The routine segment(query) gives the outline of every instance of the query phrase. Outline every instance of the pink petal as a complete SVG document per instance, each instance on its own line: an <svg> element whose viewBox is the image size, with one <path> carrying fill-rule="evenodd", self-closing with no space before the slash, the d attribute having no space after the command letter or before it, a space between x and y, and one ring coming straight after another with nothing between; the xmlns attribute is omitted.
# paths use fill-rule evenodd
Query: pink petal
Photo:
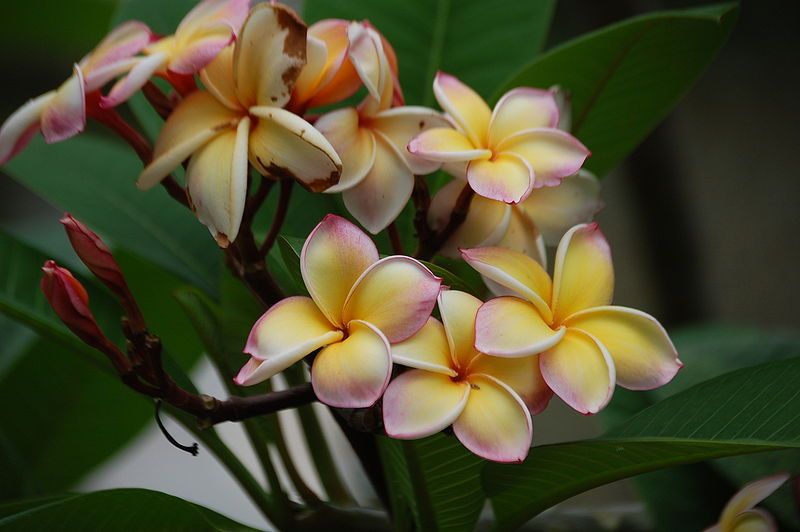
<svg viewBox="0 0 800 532"><path fill-rule="evenodd" d="M494 146L511 136L519 132L535 128L556 128L559 121L559 110L554 95L551 91L525 87L521 87L511 90L502 96L494 108L489 129L488 145Z"/></svg>
<svg viewBox="0 0 800 532"><path fill-rule="evenodd" d="M41 129L46 142L53 143L65 140L83 131L86 123L86 113L85 96L83 75L81 69L75 64L73 75L64 82L57 90L55 95L43 111L41 119Z"/></svg>
<svg viewBox="0 0 800 532"><path fill-rule="evenodd" d="M526 199L533 189L534 183L534 173L526 161L514 154L502 154L489 160L472 160L467 167L467 180L474 191L481 196L506 203L515 204Z"/></svg>
<svg viewBox="0 0 800 532"><path fill-rule="evenodd" d="M126 101L145 85L156 73L164 67L167 61L166 55L162 53L158 53L152 55L139 58L134 67L129 71L127 75L115 83L108 95L101 98L100 102L100 106L104 108L112 108Z"/></svg>
<svg viewBox="0 0 800 532"><path fill-rule="evenodd" d="M489 159L492 155L490 150L478 148L462 133L449 128L434 128L424 131L416 136L408 143L407 150L413 155L429 161L446 163L471 161L481 159Z"/></svg>
<svg viewBox="0 0 800 532"><path fill-rule="evenodd" d="M404 341L392 344L391 348L393 361L406 366L447 375L452 377L456 376L453 366L448 339L443 326L436 318L430 316L424 326L416 333Z"/></svg>
<svg viewBox="0 0 800 532"><path fill-rule="evenodd" d="M468 137L475 147L483 148L487 146L487 135L491 117L491 111L483 99L474 91L455 77L443 72L438 72L434 80L433 87L434 94L441 107L454 121L463 133Z"/></svg>
<svg viewBox="0 0 800 532"><path fill-rule="evenodd" d="M586 159L590 154L589 150L579 141L568 133L555 129L547 128L539 128L522 132L507 138L495 148L497 152L511 152L523 158L533 170L536 176L536 187L547 186L556 186L565 178L578 172Z"/></svg>
<svg viewBox="0 0 800 532"><path fill-rule="evenodd" d="M378 114L370 119L370 126L385 136L392 144L398 152L402 154L412 173L416 175L426 175L435 171L442 165L437 162L432 162L412 154L407 148L408 143L417 135L423 131L434 128L449 127L448 123L444 116L429 108L410 106L406 106L389 109Z"/></svg>
<svg viewBox="0 0 800 532"><path fill-rule="evenodd" d="M360 126L358 113L352 108L343 108L324 114L315 122L314 126L331 144L342 160L342 174L337 184L327 189L327 193L336 193L351 188L361 182L370 171L375 163L376 153L376 144L374 136L370 130Z"/></svg>
<svg viewBox="0 0 800 532"><path fill-rule="evenodd" d="M29 101L9 116L0 128L0 165L5 164L25 147L39 129L40 120L43 112L55 96L55 92L51 91Z"/></svg>
<svg viewBox="0 0 800 532"><path fill-rule="evenodd" d="M513 358L524 357L540 353L559 343L565 335L564 327L553 330L531 303L513 296L503 296L491 299L482 305L478 311L475 324L475 347L479 351L490 355Z"/></svg>

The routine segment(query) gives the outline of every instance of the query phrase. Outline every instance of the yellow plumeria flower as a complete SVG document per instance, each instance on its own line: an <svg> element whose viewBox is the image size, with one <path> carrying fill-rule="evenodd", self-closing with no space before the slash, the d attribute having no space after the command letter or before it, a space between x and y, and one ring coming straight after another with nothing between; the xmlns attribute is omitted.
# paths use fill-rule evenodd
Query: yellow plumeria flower
<svg viewBox="0 0 800 532"><path fill-rule="evenodd" d="M137 60L136 64L125 77L118 81L101 103L105 107L113 107L127 100L156 74L168 78L172 76L193 76L206 66L224 49L235 40L238 32L247 16L250 6L250 0L204 0L192 9L179 24L174 34L160 39L146 47L143 51L145 55Z"/></svg>
<svg viewBox="0 0 800 532"><path fill-rule="evenodd" d="M184 99L169 117L156 142L153 161L140 174L138 184L143 190L152 187L188 158L187 189L198 217L209 229L221 246L226 246L237 237L245 204L247 190L248 162L264 175L275 178L294 178L302 185L315 192L324 190L337 182L341 171L341 160L329 142L308 122L281 107L288 102L296 79L305 62L305 25L291 10L282 5L262 3L254 7L242 28L240 37L234 46L226 48L201 74L207 91L196 91Z"/></svg>
<svg viewBox="0 0 800 532"><path fill-rule="evenodd" d="M392 256L380 259L373 241L352 223L336 215L328 215L310 234L301 251L301 274L310 297L290 297L271 307L254 325L244 350L251 357L234 380L240 385L253 385L268 379L318 349L311 371L312 385L319 400L331 406L347 408L368 407L378 400L388 384L392 367L390 343L403 341L416 333L425 323L435 303L442 282L417 260L403 256Z"/></svg>
<svg viewBox="0 0 800 532"><path fill-rule="evenodd" d="M546 407L552 393L541 378L536 357L511 359L487 356L475 349L475 318L482 301L465 292L442 290L437 301L443 322L432 317L417 334L405 341L392 346L392 357L395 363L417 368L402 374L390 383L383 398L384 427L389 436L402 439L416 439L434 434L451 425L457 438L472 452L486 459L501 462L518 462L525 458L531 445L532 429L531 413L538 413Z"/></svg>
<svg viewBox="0 0 800 532"><path fill-rule="evenodd" d="M704 532L777 532L777 527L771 515L765 511L754 507L771 495L788 480L789 474L781 473L749 483L738 492L734 496L725 507L717 524L709 528Z"/></svg>
<svg viewBox="0 0 800 532"><path fill-rule="evenodd" d="M438 102L456 128L432 128L418 135L407 145L410 152L428 160L444 163L459 177L465 177L474 191L484 197L507 203L520 203L536 188L558 185L562 179L578 172L589 153L585 146L567 132L557 129L559 121L559 107L553 92L530 88L517 88L505 93L492 111L480 96L453 76L440 72L434 80L433 89Z"/></svg>
<svg viewBox="0 0 800 532"><path fill-rule="evenodd" d="M546 267L545 245L555 246L568 229L578 224L589 222L601 208L603 204L599 197L600 183L591 173L582 169L577 174L565 178L558 186L536 189L521 203L513 205L479 196L472 197L466 219L440 249L442 255L453 258L460 258L459 248L495 246L510 248L527 254ZM428 220L431 227L438 231L447 225L454 207L461 192L469 184L457 179L444 186L433 196L428 213Z"/></svg>
<svg viewBox="0 0 800 532"><path fill-rule="evenodd" d="M349 57L368 91L368 95L358 108L344 108L323 115L314 124L328 138L342 158L343 168L340 183L329 189L329 193L342 192L343 201L349 212L369 231L374 234L386 228L400 213L410 198L414 184L414 174L426 174L436 170L441 164L428 162L410 154L406 149L407 142L418 133L432 127L446 127L447 123L443 116L428 108L411 106L391 107L399 98L391 50L377 31L365 23L352 22L348 27Z"/></svg>
<svg viewBox="0 0 800 532"><path fill-rule="evenodd" d="M537 354L542 375L551 389L572 408L584 414L596 413L610 401L616 383L633 390L653 389L668 383L682 366L674 346L663 328L655 318L638 310L611 305L614 281L613 267L608 243L595 223L575 226L565 234L557 250L552 280L540 264L525 254L504 248L474 248L461 251L464 259L486 279L496 293L512 294L488 300L479 310L476 320L476 349L495 356L515 358Z"/></svg>
<svg viewBox="0 0 800 532"><path fill-rule="evenodd" d="M96 92L112 79L134 67L136 63L134 56L154 38L146 25L133 21L122 24L109 33L101 42L74 67L73 74L57 89L46 93L28 102L10 116L0 128L0 164L4 164L24 148L37 131L41 131L47 143L53 143L67 139L83 131L86 123L87 110L86 95Z"/></svg>

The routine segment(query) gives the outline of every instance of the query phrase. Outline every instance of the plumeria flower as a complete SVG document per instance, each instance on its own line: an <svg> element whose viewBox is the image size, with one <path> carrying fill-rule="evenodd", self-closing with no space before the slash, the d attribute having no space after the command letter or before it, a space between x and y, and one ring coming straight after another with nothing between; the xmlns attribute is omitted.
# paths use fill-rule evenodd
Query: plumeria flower
<svg viewBox="0 0 800 532"><path fill-rule="evenodd" d="M127 22L114 29L88 54L73 68L73 74L58 88L31 100L12 114L0 128L0 164L4 164L22 150L29 142L37 131L41 131L47 143L53 143L67 139L83 131L85 127L87 112L86 95L97 91L114 78L134 67L136 60L134 56L152 41L153 37L147 26L138 22Z"/></svg>
<svg viewBox="0 0 800 532"><path fill-rule="evenodd" d="M181 21L174 34L157 40L143 50L144 56L137 58L136 64L127 75L117 82L106 97L101 100L102 107L112 107L124 102L140 89L156 74L168 79L176 80L183 76L193 76L206 66L224 49L234 41L249 11L250 0L204 0L195 6Z"/></svg>
<svg viewBox="0 0 800 532"><path fill-rule="evenodd" d="M501 462L519 462L527 456L532 440L531 412L537 414L545 408L552 394L543 381L535 357L511 359L487 356L475 349L475 316L482 302L473 296L464 292L443 290L437 300L443 322L431 317L418 333L405 341L392 346L392 357L394 362L415 368L400 375L389 384L383 399L384 427L389 436L402 439L416 439L434 434L452 425L456 437L472 452L486 459Z"/></svg>
<svg viewBox="0 0 800 532"><path fill-rule="evenodd" d="M304 283L311 297L289 297L271 307L254 325L244 350L251 358L241 369L234 381L241 385L253 385L268 379L318 349L311 370L312 386L319 400L331 406L349 408L368 407L378 400L388 384L392 367L390 343L403 341L416 333L425 323L435 303L442 282L417 260L403 256L392 256L380 259L373 241L352 223L335 215L327 215L308 237L301 252L301 272Z"/></svg>
<svg viewBox="0 0 800 532"><path fill-rule="evenodd" d="M453 258L460 258L459 248L495 246L510 248L527 254L546 267L545 245L555 246L568 229L578 224L589 222L603 205L599 198L600 183L591 173L582 169L577 174L567 177L558 186L536 189L521 203L513 205L479 196L472 198L466 219L440 249L442 255ZM457 179L444 186L433 196L428 215L428 222L434 230L439 231L446 226L459 196L468 183Z"/></svg>
<svg viewBox="0 0 800 532"><path fill-rule="evenodd" d="M433 89L438 102L456 128L432 128L418 135L408 144L408 151L425 159L449 164L448 169L460 177L465 177L474 191L484 197L507 203L520 203L536 188L558 185L564 178L576 174L589 154L587 148L567 132L557 129L559 122L559 107L553 92L530 88L516 88L506 93L492 111L480 96L453 76L440 72L434 80Z"/></svg>
<svg viewBox="0 0 800 532"><path fill-rule="evenodd" d="M777 527L771 515L762 509L755 508L756 505L768 497L790 478L787 473L781 473L749 483L736 493L724 508L718 523L706 530L706 532L777 532Z"/></svg>
<svg viewBox="0 0 800 532"><path fill-rule="evenodd" d="M566 233L557 249L552 280L540 264L525 254L504 248L474 248L461 251L464 259L485 278L495 292L510 294L489 300L479 310L476 319L476 349L495 356L515 358L537 354L542 375L550 388L571 407L584 414L596 413L609 402L616 383L631 390L653 389L668 383L682 366L675 349L666 332L655 318L638 310L611 305L614 277L609 245L596 223L575 226Z"/></svg>
<svg viewBox="0 0 800 532"><path fill-rule="evenodd" d="M328 138L342 158L343 166L341 181L327 192L341 192L346 209L373 235L384 229L399 215L411 196L415 174L427 174L437 169L441 164L425 161L409 153L405 148L410 139L420 132L432 127L438 128L447 127L447 121L438 113L428 108L411 106L391 107L399 101L397 78L393 64L393 53L379 33L369 25L362 23L351 23L348 27L349 57L368 91L368 97L356 108L344 108L323 115L314 124Z"/></svg>
<svg viewBox="0 0 800 532"><path fill-rule="evenodd" d="M226 247L238 234L246 199L249 163L262 174L274 178L291 178L312 191L322 191L338 182L342 162L328 141L306 120L282 108L289 100L295 81L306 60L305 26L294 12L282 5L262 3L255 6L243 26L240 37L234 45L223 50L201 74L207 91L197 91L184 98L167 120L156 141L153 160L140 175L137 185L142 189L150 189L188 158L187 189L198 218L208 227L220 246Z"/></svg>

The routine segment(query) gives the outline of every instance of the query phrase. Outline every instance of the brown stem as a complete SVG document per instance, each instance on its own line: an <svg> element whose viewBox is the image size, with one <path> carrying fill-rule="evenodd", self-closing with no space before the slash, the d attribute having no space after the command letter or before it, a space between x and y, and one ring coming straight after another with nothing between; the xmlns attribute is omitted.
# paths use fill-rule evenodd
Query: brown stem
<svg viewBox="0 0 800 532"><path fill-rule="evenodd" d="M415 181L412 193L412 199L415 209L414 224L417 238L420 242L429 240L434 237L434 232L428 223L428 213L431 201L429 189L426 179L422 176L415 176Z"/></svg>
<svg viewBox="0 0 800 532"><path fill-rule="evenodd" d="M467 216L468 212L474 193L471 187L465 186L459 195L451 213L447 224L441 231L425 238L420 237L419 247L415 256L422 260L430 260L439 250L463 223Z"/></svg>
<svg viewBox="0 0 800 532"><path fill-rule="evenodd" d="M261 258L265 257L274 244L279 234L287 215L293 187L294 181L289 179L282 179L280 182L280 193L277 208L269 232L259 249L259 254Z"/></svg>
<svg viewBox="0 0 800 532"><path fill-rule="evenodd" d="M261 206L268 195L275 182L276 181L262 177L261 178L258 189L254 195L247 200L247 201L242 219L241 225L246 226L251 226L255 216Z"/></svg>
<svg viewBox="0 0 800 532"><path fill-rule="evenodd" d="M389 236L391 245L394 253L398 255L405 255L400 235L397 227L394 221L387 228L387 232Z"/></svg>
<svg viewBox="0 0 800 532"><path fill-rule="evenodd" d="M236 276L244 282L266 309L283 298L283 293L268 271L265 260L260 253L250 226L242 226L236 239L228 248L228 265Z"/></svg>
<svg viewBox="0 0 800 532"><path fill-rule="evenodd" d="M166 120L173 110L175 106L168 96L156 85L152 81L148 81L142 89L142 91L146 99L162 119Z"/></svg>

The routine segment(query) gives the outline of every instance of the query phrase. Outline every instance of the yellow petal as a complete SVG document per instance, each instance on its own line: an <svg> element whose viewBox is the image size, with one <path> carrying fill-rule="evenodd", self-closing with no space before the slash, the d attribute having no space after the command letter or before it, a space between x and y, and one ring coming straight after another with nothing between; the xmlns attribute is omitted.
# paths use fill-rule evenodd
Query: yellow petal
<svg viewBox="0 0 800 532"><path fill-rule="evenodd" d="M788 480L789 475L785 473L781 473L751 482L746 485L738 492L734 496L725 507L722 513L719 525L721 529L726 532L730 530L739 530L734 528L734 523L738 515L754 507L773 493Z"/></svg>
<svg viewBox="0 0 800 532"><path fill-rule="evenodd" d="M489 375L509 386L520 396L528 407L532 414L537 414L545 410L553 394L543 379L539 366L539 358L535 356L516 358L505 358L481 354L473 360L469 368L469 373L476 373Z"/></svg>
<svg viewBox="0 0 800 532"><path fill-rule="evenodd" d="M441 165L441 163L428 161L409 152L407 146L411 139L423 131L434 128L448 128L449 124L443 115L425 107L403 106L383 111L371 118L369 122L370 126L384 135L392 144L398 152L402 154L408 166L414 175L425 175L436 171Z"/></svg>
<svg viewBox="0 0 800 532"><path fill-rule="evenodd" d="M526 211L517 206L512 206L510 209L511 213L507 231L500 241L497 244L498 247L503 247L518 251L530 257L545 268L547 265L547 260L544 240L537 227Z"/></svg>
<svg viewBox="0 0 800 532"><path fill-rule="evenodd" d="M615 367L612 359L604 346L591 336L579 330L568 329L559 343L539 356L541 370L545 381L554 393L574 409L583 414L594 414L601 410L611 399L615 383Z"/></svg>
<svg viewBox="0 0 800 532"><path fill-rule="evenodd" d="M321 350L315 358L311 370L312 384L315 392L320 401L330 406L345 408L358 408L369 407L379 399L388 385L392 366L389 343L383 334L374 326L365 322L354 320L348 324L348 337L342 341L328 346Z"/></svg>
<svg viewBox="0 0 800 532"><path fill-rule="evenodd" d="M248 111L259 121L250 136L250 161L260 173L277 178L292 178L309 190L316 192L323 191L337 183L341 173L342 163L340 157L325 137L310 124L298 116L288 111L275 107L253 107Z"/></svg>
<svg viewBox="0 0 800 532"><path fill-rule="evenodd" d="M773 518L767 511L758 508L746 511L739 514L736 518L733 524L732 532L778 532L777 526Z"/></svg>
<svg viewBox="0 0 800 532"><path fill-rule="evenodd" d="M491 111L486 103L477 93L453 76L439 71L434 79L433 88L434 94L440 106L455 122L462 131L470 140L475 147L487 148L487 137L491 116Z"/></svg>
<svg viewBox="0 0 800 532"><path fill-rule="evenodd" d="M342 160L342 173L338 183L325 191L329 193L337 193L350 188L361 182L374 165L376 153L375 139L371 131L360 126L358 113L352 108L344 108L333 111L322 116L315 122L314 126L331 144Z"/></svg>
<svg viewBox="0 0 800 532"><path fill-rule="evenodd" d="M527 162L514 154L505 153L488 160L475 160L470 162L466 171L467 180L474 191L481 196L503 202L513 204L523 201L533 191L534 181L534 174Z"/></svg>
<svg viewBox="0 0 800 532"><path fill-rule="evenodd" d="M590 153L587 148L574 137L567 133L556 129L546 128L539 128L526 131L507 138L497 146L496 152L510 152L519 156L529 163L536 176L536 187L549 186L557 186L561 180L578 172Z"/></svg>
<svg viewBox="0 0 800 532"><path fill-rule="evenodd" d="M429 317L426 323L416 334L401 342L393 344L391 347L393 362L415 368L440 373L455 377L456 373L452 368L452 361L447 337L443 325L435 318Z"/></svg>
<svg viewBox="0 0 800 532"><path fill-rule="evenodd" d="M574 226L563 237L557 249L554 268L552 307L555 323L560 323L575 312L591 308L610 304L613 296L614 280L613 266L608 243L596 223Z"/></svg>
<svg viewBox="0 0 800 532"><path fill-rule="evenodd" d="M317 349L342 339L343 333L331 325L320 312L312 300L306 297L289 297L271 307L254 325L247 340L244 352L252 356L251 363L243 369L235 379L236 384L251 385L259 383L282 371Z"/></svg>
<svg viewBox="0 0 800 532"><path fill-rule="evenodd" d="M455 367L466 370L470 363L479 353L475 348L475 320L478 310L482 303L479 299L467 293L454 290L441 290L438 299L438 304L447 338L450 353Z"/></svg>
<svg viewBox="0 0 800 532"><path fill-rule="evenodd" d="M424 131L412 139L408 144L407 148L410 153L423 159L435 162L456 162L471 161L479 159L487 159L491 157L491 151L482 148L478 148L463 134L455 130L447 128L434 128Z"/></svg>
<svg viewBox="0 0 800 532"><path fill-rule="evenodd" d="M337 19L327 19L315 23L308 28L308 39L318 39L325 43L326 49L326 60L313 93L307 101L303 102L309 108L321 106L337 102L347 98L356 92L361 87L361 81L353 65L348 59L349 40L347 35L348 21Z"/></svg>
<svg viewBox="0 0 800 532"><path fill-rule="evenodd" d="M514 296L502 296L491 299L482 305L478 311L475 324L475 346L479 351L490 355L513 358L524 357L541 353L559 342L565 334L565 328L551 329L534 306L529 302Z"/></svg>
<svg viewBox="0 0 800 532"><path fill-rule="evenodd" d="M490 146L495 146L510 136L523 131L535 128L556 128L559 121L559 109L554 96L551 91L525 87L520 87L509 91L499 100L493 111L490 125L488 142Z"/></svg>
<svg viewBox="0 0 800 532"><path fill-rule="evenodd" d="M516 393L506 385L487 375L474 375L469 378L471 389L465 408L453 425L455 435L470 451L483 458L498 462L522 462L528 454L532 441L532 423L529 411Z"/></svg>
<svg viewBox="0 0 800 532"><path fill-rule="evenodd" d="M309 31L307 38L307 61L300 74L296 82L292 96L292 102L306 102L314 93L318 87L325 72L326 65L328 58L328 52L326 44L323 40L311 36Z"/></svg>
<svg viewBox="0 0 800 532"><path fill-rule="evenodd" d="M301 253L301 271L305 286L324 315L336 326L343 327L346 323L342 318L342 311L348 294L356 282L367 268L379 259L378 251L371 239L352 223L336 215L327 215L308 236Z"/></svg>
<svg viewBox="0 0 800 532"><path fill-rule="evenodd" d="M412 370L402 374L392 381L387 389L383 399L383 408L384 428L390 437L400 439L416 439L432 435L450 426L462 413L470 395L470 386L465 382L454 382L449 376L422 370Z"/></svg>
<svg viewBox="0 0 800 532"><path fill-rule="evenodd" d="M234 85L233 68L234 45L230 45L219 53L216 58L201 71L200 75L206 89L228 108L235 110L243 109L238 99Z"/></svg>

